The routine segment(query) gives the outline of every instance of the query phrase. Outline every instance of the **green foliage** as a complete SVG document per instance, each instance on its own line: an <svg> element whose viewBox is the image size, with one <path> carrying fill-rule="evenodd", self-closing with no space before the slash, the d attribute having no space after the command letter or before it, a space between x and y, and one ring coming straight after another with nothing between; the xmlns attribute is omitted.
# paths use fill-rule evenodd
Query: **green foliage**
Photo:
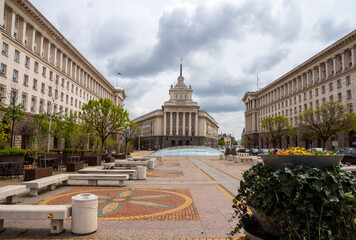
<svg viewBox="0 0 356 240"><path fill-rule="evenodd" d="M347 113L347 108L339 103L333 102L327 102L326 104L319 107L306 109L303 113L298 116L298 126L301 133L307 138L311 140L314 139L322 139L323 148L325 149L326 143L328 139L333 137L339 132L347 132L351 130L355 127L356 123L356 118L354 114Z"/></svg>
<svg viewBox="0 0 356 240"><path fill-rule="evenodd" d="M26 154L26 150L20 149L16 147L12 147L14 148L6 148L2 150L0 150L0 156L24 156Z"/></svg>
<svg viewBox="0 0 356 240"><path fill-rule="evenodd" d="M267 117L261 120L261 126L262 130L267 137L272 141L273 148L276 148L277 146L280 142L281 137L288 132L292 130L292 128L290 124L289 123L287 118L283 116L278 116L274 117Z"/></svg>
<svg viewBox="0 0 356 240"><path fill-rule="evenodd" d="M4 123L0 122L0 149L4 149L8 144L8 139L10 135L5 132L5 128L7 127Z"/></svg>
<svg viewBox="0 0 356 240"><path fill-rule="evenodd" d="M129 121L128 112L121 107L116 107L110 99L102 99L97 100L91 100L86 104L82 106L82 110L83 110L80 114L80 118L87 129L90 129L100 140L100 154L102 154L103 148L103 144L108 137L112 134L119 133L123 130L125 125Z"/></svg>
<svg viewBox="0 0 356 240"><path fill-rule="evenodd" d="M237 155L237 151L235 147L233 148L232 149L231 154L236 156Z"/></svg>
<svg viewBox="0 0 356 240"><path fill-rule="evenodd" d="M131 141L139 134L141 130L135 122L129 121L125 124L125 126L123 132L123 137L125 144L125 148L124 152L125 156L126 156L128 152L127 150L127 146L129 142L133 142Z"/></svg>
<svg viewBox="0 0 356 240"><path fill-rule="evenodd" d="M78 149L70 148L65 148L61 151L64 153L77 153L80 151Z"/></svg>
<svg viewBox="0 0 356 240"><path fill-rule="evenodd" d="M225 142L223 138L222 138L218 141L218 145L221 146L225 146Z"/></svg>
<svg viewBox="0 0 356 240"><path fill-rule="evenodd" d="M225 149L225 153L224 153L226 156L232 154L232 151L229 147Z"/></svg>
<svg viewBox="0 0 356 240"><path fill-rule="evenodd" d="M244 180L240 182L240 186L237 196L235 197L233 206L235 213L233 217L238 217L240 220L236 227L231 233L233 235L242 227L241 222L242 216L247 213L247 204L256 208L259 212L267 216L267 221L275 232L282 239L299 239L303 240L326 239L356 239L356 226L355 222L356 214L356 200L355 179L352 174L344 171L337 167L332 167L324 170L302 166L292 168L287 166L285 168L275 171L271 170L269 166L261 163L253 167L243 175Z"/></svg>
<svg viewBox="0 0 356 240"><path fill-rule="evenodd" d="M3 111L4 112L3 121L5 121L9 124L11 131L11 137L10 146L13 147L13 142L15 126L15 123L20 121L24 119L24 114L25 114L23 105L21 104L16 105L13 103L14 104L10 104L2 106L1 107L1 111Z"/></svg>

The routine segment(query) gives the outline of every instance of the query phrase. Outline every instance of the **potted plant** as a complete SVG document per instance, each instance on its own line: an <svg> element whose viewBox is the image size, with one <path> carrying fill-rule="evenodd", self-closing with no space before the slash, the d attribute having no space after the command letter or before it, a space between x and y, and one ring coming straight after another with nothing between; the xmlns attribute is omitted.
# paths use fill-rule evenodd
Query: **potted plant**
<svg viewBox="0 0 356 240"><path fill-rule="evenodd" d="M234 200L233 208L235 212L233 218L239 217L239 221L235 229L229 234L233 235L243 228L243 216L247 214L248 205L252 206L260 215L264 216L260 225L266 231L267 229L263 227L268 223L274 235L282 239L304 239L308 240L317 239L356 239L356 226L355 222L356 214L356 191L355 186L356 182L354 176L350 173L343 171L337 166L333 166L322 169L310 167L303 165L290 166L286 164L282 169L274 170L269 166L261 163L247 170L243 176L244 180L240 182L238 193Z"/></svg>
<svg viewBox="0 0 356 240"><path fill-rule="evenodd" d="M323 168L331 166L336 166L340 163L344 156L331 151L325 151L317 150L313 151L308 149L308 150L298 147L292 147L288 149L271 149L268 155L260 155L264 163L270 166L273 170L277 170L282 168L286 165L294 166L303 164L303 165L312 167Z"/></svg>

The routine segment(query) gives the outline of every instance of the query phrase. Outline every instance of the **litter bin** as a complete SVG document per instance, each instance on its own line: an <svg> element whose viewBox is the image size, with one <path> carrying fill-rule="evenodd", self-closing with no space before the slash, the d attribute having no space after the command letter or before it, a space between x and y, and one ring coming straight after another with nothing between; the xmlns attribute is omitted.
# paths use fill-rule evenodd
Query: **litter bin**
<svg viewBox="0 0 356 240"><path fill-rule="evenodd" d="M145 180L146 178L146 166L137 166L137 179L140 180Z"/></svg>
<svg viewBox="0 0 356 240"><path fill-rule="evenodd" d="M97 220L98 216L97 212L98 202L98 198L94 194L88 193L83 193L72 197L72 213L71 230L73 234L80 235L84 235L94 233L97 229Z"/></svg>
<svg viewBox="0 0 356 240"><path fill-rule="evenodd" d="M149 161L148 159L148 169L150 169L151 170L155 168L155 161L150 159Z"/></svg>

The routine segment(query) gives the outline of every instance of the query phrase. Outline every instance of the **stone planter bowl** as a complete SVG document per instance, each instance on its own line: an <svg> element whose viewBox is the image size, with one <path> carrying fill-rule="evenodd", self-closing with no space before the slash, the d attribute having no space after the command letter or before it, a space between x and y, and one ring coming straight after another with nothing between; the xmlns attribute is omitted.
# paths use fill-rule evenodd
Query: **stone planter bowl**
<svg viewBox="0 0 356 240"><path fill-rule="evenodd" d="M264 163L270 166L273 170L276 170L280 169L286 165L292 166L303 165L311 167L319 168L323 168L331 166L335 166L339 165L344 156L345 155L260 155Z"/></svg>

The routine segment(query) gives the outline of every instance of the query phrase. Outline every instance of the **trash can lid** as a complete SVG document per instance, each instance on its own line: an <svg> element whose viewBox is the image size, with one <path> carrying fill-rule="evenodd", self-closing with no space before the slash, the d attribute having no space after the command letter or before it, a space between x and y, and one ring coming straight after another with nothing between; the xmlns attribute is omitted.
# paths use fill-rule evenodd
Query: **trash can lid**
<svg viewBox="0 0 356 240"><path fill-rule="evenodd" d="M80 193L82 194L78 194L72 197L72 200L79 201L91 201L96 200L99 198L95 195L90 193Z"/></svg>

